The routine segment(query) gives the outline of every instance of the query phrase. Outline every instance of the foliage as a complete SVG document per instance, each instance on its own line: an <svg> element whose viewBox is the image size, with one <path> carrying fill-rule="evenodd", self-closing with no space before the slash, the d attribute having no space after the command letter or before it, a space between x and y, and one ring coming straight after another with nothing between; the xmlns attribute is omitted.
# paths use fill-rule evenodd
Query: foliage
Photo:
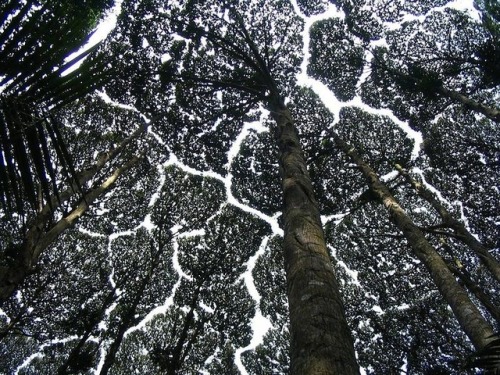
<svg viewBox="0 0 500 375"><path fill-rule="evenodd" d="M66 142L61 134L61 127L53 118L51 113L54 108L70 103L92 91L106 79L106 69L101 56L95 54L89 58L97 46L79 53L78 48L89 39L93 28L104 11L112 5L110 0L87 1L79 6L70 1L29 1L24 4L10 0L1 9L3 23L0 28L0 58L2 62L0 70L0 84L2 88L0 95L0 139L5 158L0 163L0 200L4 211L9 215L13 213L23 216L26 212L31 213L45 202L50 204L51 196L58 193L57 180L62 178L76 178L72 159L67 150ZM61 163L64 172L57 171L53 165L55 161ZM42 193L37 198L38 188ZM24 199L29 205L22 204Z"/></svg>
<svg viewBox="0 0 500 375"><path fill-rule="evenodd" d="M351 99L355 96L356 86L358 80L362 72L363 64L363 47L356 44L355 40L345 30L349 27L344 23L334 19L329 19L315 24L311 30L311 59L309 69L309 74L313 77L318 79L328 86L340 100L347 101ZM328 48L335 44L335 49Z"/></svg>
<svg viewBox="0 0 500 375"><path fill-rule="evenodd" d="M281 374L289 371L289 329L286 281L281 245L282 191L272 119L266 106L274 88L289 108L298 132L322 217L325 236L340 287L359 362L367 374L418 374L457 373L472 374L497 354L498 339L468 362L474 350L423 266L372 193L359 169L333 142L335 135L352 145L379 176L459 280L495 331L499 329L491 310L500 307L497 282L461 238L443 224L441 215L396 171L396 163L433 192L442 204L498 259L500 153L498 123L445 93L449 91L494 110L499 98L498 6L492 1L476 1L477 17L471 12L450 8L444 0L405 2L360 0L196 1L124 0L116 27L101 45L69 62L64 58L81 47L111 1L85 1L81 7L70 1L10 1L0 5L3 23L0 27L1 149L0 269L14 265L43 206L51 196L54 205L42 227L43 234L85 201L81 197L102 185L110 175L138 155L142 160L88 206L78 223L52 241L16 291L0 309L0 373L181 373L238 374L242 364L249 374ZM271 325L254 348L252 323L261 314ZM298 86L299 72L325 85L326 97L317 86ZM85 62L76 72L63 77L60 73L81 59ZM97 169L96 162L117 148L120 152ZM79 188L71 185L73 177L90 176ZM329 9L339 10L338 16L319 17ZM304 36L310 37L309 51L303 51ZM422 137L422 145L415 144L414 131ZM69 197L59 205L56 192ZM318 17L307 30L307 17Z"/></svg>

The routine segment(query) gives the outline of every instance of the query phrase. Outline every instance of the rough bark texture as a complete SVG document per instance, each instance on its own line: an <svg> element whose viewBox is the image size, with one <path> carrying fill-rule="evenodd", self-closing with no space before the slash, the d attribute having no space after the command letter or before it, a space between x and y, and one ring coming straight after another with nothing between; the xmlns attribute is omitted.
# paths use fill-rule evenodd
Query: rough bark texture
<svg viewBox="0 0 500 375"><path fill-rule="evenodd" d="M480 243L467 229L464 224L457 220L453 216L439 201L432 192L427 189L424 185L411 177L408 172L404 170L401 166L396 165L397 169L413 187L419 196L429 202L438 213L443 221L443 225L452 229L460 240L474 252L482 263L490 272L493 277L500 283L500 264L490 253L487 248Z"/></svg>
<svg viewBox="0 0 500 375"><path fill-rule="evenodd" d="M33 272L42 253L68 228L75 224L78 219L87 211L90 205L100 196L109 190L115 183L121 175L139 163L141 159L136 156L131 159L125 164L114 171L102 184L86 193L78 205L67 215L54 224L49 230L45 231L45 227L52 211L48 212L42 211L43 215L39 215L28 232L20 253L14 264L8 267L0 267L0 305L9 298L29 274Z"/></svg>
<svg viewBox="0 0 500 375"><path fill-rule="evenodd" d="M280 165L284 198L284 254L290 316L291 344L291 375L333 374L344 375L359 374L351 334L345 317L343 304L325 241L317 203L314 197L312 186L300 146L298 136L289 110L282 103L269 106L276 125L276 136L280 153Z"/></svg>
<svg viewBox="0 0 500 375"><path fill-rule="evenodd" d="M491 340L487 338L493 334L492 326L486 321L463 288L458 283L444 261L425 237L423 232L416 226L392 195L387 187L381 181L373 169L358 155L356 151L337 136L335 136L335 144L350 157L364 175L372 191L387 209L393 222L403 233L415 255L429 271L431 277L440 293L451 308L460 325L477 350L483 349Z"/></svg>

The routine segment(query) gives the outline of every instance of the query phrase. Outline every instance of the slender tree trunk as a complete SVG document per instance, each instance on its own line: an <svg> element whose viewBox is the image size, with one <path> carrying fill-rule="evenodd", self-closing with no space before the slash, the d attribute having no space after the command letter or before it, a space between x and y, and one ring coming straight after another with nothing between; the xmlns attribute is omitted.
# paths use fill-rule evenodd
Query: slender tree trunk
<svg viewBox="0 0 500 375"><path fill-rule="evenodd" d="M462 104L466 107L476 112L480 113L484 115L490 119L496 122L500 122L500 110L486 106L471 99L462 94L448 89L443 86L438 87L438 92L442 94L442 95Z"/></svg>
<svg viewBox="0 0 500 375"><path fill-rule="evenodd" d="M290 316L291 350L291 375L360 374L356 360L352 337L346 320L338 284L336 280L325 241L318 206L314 196L312 186L291 114L281 100L277 100L268 106L276 123L275 132L280 154L279 158L284 198L284 254Z"/></svg>
<svg viewBox="0 0 500 375"><path fill-rule="evenodd" d="M139 285L138 284L134 291L135 293L132 301L129 306L127 306L120 325L119 326L117 334L106 355L99 375L107 375L109 371L114 364L119 350L125 336L126 331L134 324L136 324L141 318L135 317L137 308L141 301L144 295L144 292L150 283L155 271L159 264L161 255L165 249L162 242L160 234L158 249L152 255L150 267ZM169 242L172 238L172 235L169 236Z"/></svg>
<svg viewBox="0 0 500 375"><path fill-rule="evenodd" d="M437 86L433 90L434 92L439 94L461 104L466 107L478 113L482 114L493 121L500 122L500 110L496 108L489 107L485 105L475 101L460 93L446 88L442 84ZM418 87L420 80L408 74L405 74L385 66L385 70L394 76L403 80L413 82ZM420 89L419 91L427 93Z"/></svg>
<svg viewBox="0 0 500 375"><path fill-rule="evenodd" d="M137 308L143 296L145 290L150 281L156 262L154 262L153 268L149 271L135 292L134 298L124 315L118 329L118 332L105 357L104 362L99 375L107 375L109 371L115 362L117 354L123 341L126 332L131 326L135 322L139 320L135 316Z"/></svg>
<svg viewBox="0 0 500 375"><path fill-rule="evenodd" d="M84 334L80 339L77 345L73 348L65 362L60 366L57 371L57 375L65 375L69 373L68 369L70 368L72 363L77 360L80 355L81 355L81 351L91 334L94 327L90 327Z"/></svg>
<svg viewBox="0 0 500 375"><path fill-rule="evenodd" d="M123 340L125 333L129 328L132 317L128 313L124 320L120 326L117 334L107 353L102 367L99 375L107 375L110 369L115 362L116 356Z"/></svg>
<svg viewBox="0 0 500 375"><path fill-rule="evenodd" d="M138 164L142 158L135 156L126 163L115 170L102 184L86 193L78 205L67 215L61 219L46 232L44 232L44 226L46 222L42 221L31 227L26 236L26 239L17 262L13 265L9 267L0 267L0 305L9 298L12 293L17 289L24 280L35 268L39 258L45 249L51 245L65 230L74 225L79 218L86 212L91 204L100 196L112 188L121 175Z"/></svg>
<svg viewBox="0 0 500 375"><path fill-rule="evenodd" d="M433 208L437 211L441 218L444 225L454 230L457 238L470 248L479 258L482 263L490 272L493 277L500 283L500 264L490 253L487 248L480 243L467 229L464 224L457 220L453 216L439 201L431 191L430 191L421 183L412 178L408 172L399 165L396 165L397 170L401 173L408 183L413 187L417 194L431 204Z"/></svg>
<svg viewBox="0 0 500 375"><path fill-rule="evenodd" d="M451 308L460 325L478 351L483 348L492 340L487 337L493 334L492 326L486 321L463 288L458 283L444 261L425 237L423 232L416 226L392 195L387 187L381 181L373 169L357 154L356 150L348 145L336 135L334 135L336 145L351 158L363 174L373 192L389 212L391 220L403 233L415 255L427 269L438 290Z"/></svg>
<svg viewBox="0 0 500 375"><path fill-rule="evenodd" d="M108 293L102 304L98 315L86 329L84 333L81 337L76 346L72 349L65 362L59 366L57 373L59 375L64 375L68 373L68 369L71 367L71 363L78 359L84 346L88 339L91 335L93 331L101 321L104 316L106 311L109 307L115 300L116 296L116 289L114 289Z"/></svg>
<svg viewBox="0 0 500 375"><path fill-rule="evenodd" d="M483 289L476 284L465 270L452 264L448 264L450 271L457 277L458 277L465 286L481 303L496 321L500 323L500 309L493 303L489 297L483 290Z"/></svg>
<svg viewBox="0 0 500 375"><path fill-rule="evenodd" d="M175 346L172 350L171 354L171 358L167 359L168 366L166 370L166 375L175 375L179 373L185 358L187 347L191 340L196 339L196 337L192 337L191 339L188 339L189 330L191 326L195 323L194 319L195 315L195 309L199 302L198 299L202 284L201 282L197 287L192 298L189 311L185 317L183 326L178 339Z"/></svg>

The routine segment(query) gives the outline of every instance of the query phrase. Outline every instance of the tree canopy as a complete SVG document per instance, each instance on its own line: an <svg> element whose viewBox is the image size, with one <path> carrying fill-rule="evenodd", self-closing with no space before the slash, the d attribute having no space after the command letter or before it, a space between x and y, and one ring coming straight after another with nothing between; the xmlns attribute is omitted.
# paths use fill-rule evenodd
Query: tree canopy
<svg viewBox="0 0 500 375"><path fill-rule="evenodd" d="M0 200L0 373L13 374L149 374L352 374L473 374L500 369L500 276L500 130L500 12L496 1L458 2L423 0L413 2L322 0L192 0L169 2L156 0L90 1L8 1L0 6ZM101 43L78 53L111 8L118 10L117 25Z"/></svg>

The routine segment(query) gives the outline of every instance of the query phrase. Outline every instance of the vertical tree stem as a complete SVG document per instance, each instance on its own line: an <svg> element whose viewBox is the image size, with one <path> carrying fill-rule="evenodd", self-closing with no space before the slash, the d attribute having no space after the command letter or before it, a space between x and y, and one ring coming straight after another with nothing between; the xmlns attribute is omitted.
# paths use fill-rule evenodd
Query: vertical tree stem
<svg viewBox="0 0 500 375"><path fill-rule="evenodd" d="M314 196L312 186L291 114L283 104L271 104L270 109L276 124L276 137L280 153L280 168L284 198L284 253L290 315L291 345L291 375L299 375L340 374L345 375L360 374L356 360L352 337L346 320L338 284L336 280L325 241L317 203Z"/></svg>
<svg viewBox="0 0 500 375"><path fill-rule="evenodd" d="M493 334L492 327L483 317L466 292L458 283L444 261L434 248L427 240L421 230L417 227L392 195L386 185L382 183L375 171L361 158L354 148L345 143L339 136L334 135L335 143L358 167L366 179L371 190L389 212L391 220L403 233L415 255L429 271L431 277L440 293L451 308L460 325L477 350L483 349L491 340L487 338Z"/></svg>

